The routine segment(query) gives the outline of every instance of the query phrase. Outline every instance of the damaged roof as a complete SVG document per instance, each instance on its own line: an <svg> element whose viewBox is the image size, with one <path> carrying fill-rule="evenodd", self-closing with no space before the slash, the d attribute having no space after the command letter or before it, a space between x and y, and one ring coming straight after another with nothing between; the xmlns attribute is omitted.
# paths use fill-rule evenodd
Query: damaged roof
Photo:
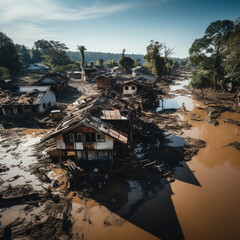
<svg viewBox="0 0 240 240"><path fill-rule="evenodd" d="M101 119L110 120L125 120L128 119L122 116L121 115L120 111L118 110L104 110L102 111L103 115L102 114Z"/></svg>
<svg viewBox="0 0 240 240"><path fill-rule="evenodd" d="M57 127L54 132L50 133L48 137L44 140L54 137L58 135L69 131L80 125L84 125L94 129L98 131L102 132L118 141L124 144L128 144L128 134L121 131L115 127L110 123L106 120L119 119L123 120L128 119L122 115L120 110L125 108L125 104L115 99L105 95L101 95L103 96L93 98L93 100L89 102L89 101L80 105L78 110L73 110L70 115L63 120Z"/></svg>
<svg viewBox="0 0 240 240"><path fill-rule="evenodd" d="M42 102L43 98L46 93L46 92L50 90L50 86L20 86L17 92L3 91L5 92L0 93L0 105L38 105Z"/></svg>
<svg viewBox="0 0 240 240"><path fill-rule="evenodd" d="M48 74L44 76L35 83L35 85L38 85L43 79L48 78L55 80L58 83L64 83L69 81L70 79L64 75L58 72L52 74Z"/></svg>
<svg viewBox="0 0 240 240"><path fill-rule="evenodd" d="M35 63L33 64L27 68L27 70L31 70L40 69L48 70L51 69L47 66L41 63Z"/></svg>

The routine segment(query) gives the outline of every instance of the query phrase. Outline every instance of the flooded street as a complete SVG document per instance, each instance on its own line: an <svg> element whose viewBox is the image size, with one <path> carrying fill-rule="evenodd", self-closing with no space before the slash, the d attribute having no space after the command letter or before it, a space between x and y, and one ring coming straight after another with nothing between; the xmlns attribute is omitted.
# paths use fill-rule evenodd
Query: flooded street
<svg viewBox="0 0 240 240"><path fill-rule="evenodd" d="M84 233L85 239L95 239L99 235L103 239L171 239L218 239L240 239L240 207L239 203L240 197L240 189L238 185L240 181L240 152L231 146L227 146L230 142L240 142L240 130L238 126L224 122L221 118L228 118L240 122L240 114L226 112L221 115L218 126L212 126L205 121L206 115L204 111L205 106L199 102L192 99L190 95L181 96L181 92L173 98L164 100L162 108L158 110L174 108L179 109L184 101L186 109L191 112L184 114L176 113L181 120L189 122L193 127L189 130L184 130L182 135L171 134L167 137L170 141L169 145L175 147L186 145L184 137L188 137L205 140L206 148L201 149L197 155L189 162L181 162L182 167L177 167L175 174L176 180L170 184L162 182L157 183L154 188L149 189L148 184L130 181L124 183L118 182L101 192L96 194L95 198L85 203L74 200L72 213L75 220L74 226L76 231L80 230ZM171 86L170 91L179 90L189 82L185 81L176 81L178 85ZM113 201L117 199L118 207L105 206L106 196ZM192 114L198 114L200 121L192 120ZM121 225L115 226L115 219L123 219ZM87 213L83 210L79 211L84 203L87 208ZM86 220L87 215L89 216L90 224ZM80 224L84 218L84 225Z"/></svg>
<svg viewBox="0 0 240 240"><path fill-rule="evenodd" d="M224 123L223 118L228 118L236 121L240 121L240 114L229 112L224 112L220 118L218 126L213 126L204 121L195 121L191 120L191 114L184 115L183 120L188 122L193 126L192 129L184 131L184 136L189 136L195 138L204 140L206 143L206 148L200 149L199 153L189 162L186 163L187 167L192 170L198 182L199 186L194 180L188 181L182 178L187 176L182 168L178 169L176 175L176 181L170 184L174 194L172 197L173 202L185 239L240 239L240 190L239 186L240 178L240 152L231 146L226 146L232 142L240 142L240 127L229 123ZM203 111L198 108L199 106L204 108L205 106L194 100L190 100L193 105L192 113L199 115L205 119L206 115ZM172 90L176 90L175 86Z"/></svg>
<svg viewBox="0 0 240 240"><path fill-rule="evenodd" d="M239 186L240 178L240 152L231 146L224 147L231 142L240 142L240 130L238 126L228 123L224 123L220 118L218 126L211 126L205 121L191 121L188 114L183 118L194 126L191 130L185 131L185 135L204 140L207 144L206 148L200 150L198 154L187 164L194 174L201 186L197 186L185 183L177 180L171 184L172 189L175 194L172 198L185 238L186 239L240 239L240 190ZM220 117L226 117L235 120L240 121L240 115L235 113L226 112ZM193 112L203 116L202 110L197 109L199 102L194 102L194 108Z"/></svg>

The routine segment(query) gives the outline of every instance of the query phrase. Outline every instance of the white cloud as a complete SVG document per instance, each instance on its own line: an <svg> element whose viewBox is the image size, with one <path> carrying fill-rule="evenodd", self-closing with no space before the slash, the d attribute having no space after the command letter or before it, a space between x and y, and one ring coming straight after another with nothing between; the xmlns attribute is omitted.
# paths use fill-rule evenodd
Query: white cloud
<svg viewBox="0 0 240 240"><path fill-rule="evenodd" d="M4 33L5 32L15 40L19 41L26 40L36 40L44 38L50 38L54 36L52 33L51 29L34 24L28 24L21 23L17 24L11 25L3 29Z"/></svg>
<svg viewBox="0 0 240 240"><path fill-rule="evenodd" d="M70 8L51 0L0 0L0 8L1 24L8 23L16 20L40 22L44 20L70 20L80 20L103 17L107 15L122 11L136 7L136 3L129 3L107 4L102 4L98 3L89 7L84 7L77 9Z"/></svg>

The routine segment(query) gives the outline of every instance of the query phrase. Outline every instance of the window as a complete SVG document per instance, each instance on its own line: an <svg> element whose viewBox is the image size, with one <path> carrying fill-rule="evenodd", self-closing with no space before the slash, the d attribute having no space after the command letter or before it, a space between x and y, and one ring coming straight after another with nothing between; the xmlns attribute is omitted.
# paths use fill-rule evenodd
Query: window
<svg viewBox="0 0 240 240"><path fill-rule="evenodd" d="M96 133L96 141L99 142L105 141L105 135L101 133Z"/></svg>
<svg viewBox="0 0 240 240"><path fill-rule="evenodd" d="M128 90L130 88L127 86L125 86L125 90Z"/></svg>
<svg viewBox="0 0 240 240"><path fill-rule="evenodd" d="M43 103L43 109L46 109L46 103Z"/></svg>
<svg viewBox="0 0 240 240"><path fill-rule="evenodd" d="M75 141L74 134L73 133L69 133L69 142L74 142Z"/></svg>
<svg viewBox="0 0 240 240"><path fill-rule="evenodd" d="M72 133L65 133L67 134L63 134L64 142L70 143L69 142L73 143L75 141L74 134Z"/></svg>
<svg viewBox="0 0 240 240"><path fill-rule="evenodd" d="M135 90L135 86L132 86L132 90Z"/></svg>
<svg viewBox="0 0 240 240"><path fill-rule="evenodd" d="M76 133L75 136L75 141L78 142L82 142L82 134L80 133Z"/></svg>
<svg viewBox="0 0 240 240"><path fill-rule="evenodd" d="M86 133L85 136L85 142L96 142L96 140L95 133Z"/></svg>

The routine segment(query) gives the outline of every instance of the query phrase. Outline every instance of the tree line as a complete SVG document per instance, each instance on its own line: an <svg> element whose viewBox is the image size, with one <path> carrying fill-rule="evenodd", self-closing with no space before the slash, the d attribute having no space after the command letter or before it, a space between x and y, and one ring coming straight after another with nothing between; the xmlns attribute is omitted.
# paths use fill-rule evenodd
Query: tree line
<svg viewBox="0 0 240 240"><path fill-rule="evenodd" d="M32 64L40 62L49 66L53 72L58 71L65 72L63 71L70 70L79 69L80 66L96 64L94 65L105 65L108 67L120 66L127 70L136 66L143 65L154 72L153 73L159 80L163 74L168 74L178 67L184 67L188 62L187 58L181 61L172 59L169 57L174 49L166 48L166 45L158 42L150 41L150 45L147 48L147 55L135 54L126 54L126 50L124 48L121 54L94 52L86 52L87 48L82 45L77 46L78 51L74 52L68 51L68 48L65 44L58 41L48 41L43 39L36 41L31 49L23 45L13 43L12 39L2 32L0 32L0 79L4 79L15 76Z"/></svg>
<svg viewBox="0 0 240 240"><path fill-rule="evenodd" d="M213 22L206 28L205 33L201 38L195 40L189 50L190 60L191 64L195 70L192 75L190 83L190 87L201 89L202 95L204 98L202 89L207 87L211 87L216 90L219 89L226 89L226 83L231 82L235 85L239 85L240 81L240 22L239 17L235 22L228 20L220 20Z"/></svg>

